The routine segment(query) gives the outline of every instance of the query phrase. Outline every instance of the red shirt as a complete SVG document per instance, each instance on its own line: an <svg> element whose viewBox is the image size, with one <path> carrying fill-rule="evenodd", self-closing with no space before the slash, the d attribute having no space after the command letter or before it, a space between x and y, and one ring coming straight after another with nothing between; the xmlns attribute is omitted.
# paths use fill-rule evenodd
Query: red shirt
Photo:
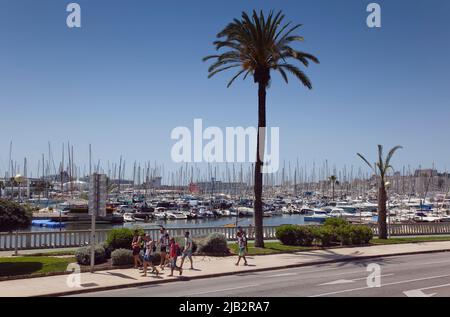
<svg viewBox="0 0 450 317"><path fill-rule="evenodd" d="M180 246L176 243L171 243L170 246L169 256L172 257L176 257L177 255L177 250L179 247Z"/></svg>

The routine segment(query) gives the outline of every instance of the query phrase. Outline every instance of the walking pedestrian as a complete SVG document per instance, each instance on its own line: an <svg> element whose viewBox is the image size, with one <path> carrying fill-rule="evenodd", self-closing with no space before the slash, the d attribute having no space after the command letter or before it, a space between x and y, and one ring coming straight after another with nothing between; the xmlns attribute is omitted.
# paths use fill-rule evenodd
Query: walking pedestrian
<svg viewBox="0 0 450 317"><path fill-rule="evenodd" d="M179 271L179 275L182 275L183 270L182 268L177 266L177 259L181 254L181 249L180 247L173 237L170 240L169 252L171 273L169 276L173 276L174 269L175 270Z"/></svg>
<svg viewBox="0 0 450 317"><path fill-rule="evenodd" d="M156 251L156 246L155 241L152 240L149 235L145 235L145 251L143 269L143 277L147 277L147 270L148 266L152 266L152 273L156 273L156 276L158 276L159 272L155 266L154 263L154 259Z"/></svg>
<svg viewBox="0 0 450 317"><path fill-rule="evenodd" d="M132 251L134 262L134 268L138 269L139 268L142 266L142 262L140 258L140 254L141 246L140 248L141 242L141 237L139 234L138 230L136 230L135 229L134 234L131 247L132 247Z"/></svg>
<svg viewBox="0 0 450 317"><path fill-rule="evenodd" d="M169 244L169 240L170 236L169 235L164 227L163 226L160 230L160 237L158 243L158 245L160 249L160 253L161 259L160 266L163 271L165 264L166 266L167 254L167 248Z"/></svg>
<svg viewBox="0 0 450 317"><path fill-rule="evenodd" d="M248 265L246 257L247 249L247 240L245 236L245 234L240 231L238 231L237 234L237 241L239 249L238 254L238 260L236 264L234 265L239 266L240 260L243 259L244 261L244 265L246 266Z"/></svg>
<svg viewBox="0 0 450 317"><path fill-rule="evenodd" d="M186 257L188 257L190 261L191 266L191 270L193 270L194 269L193 264L193 260L192 256L193 250L193 241L191 237L190 236L190 232L185 232L185 243L183 251L182 256L180 267L182 268Z"/></svg>

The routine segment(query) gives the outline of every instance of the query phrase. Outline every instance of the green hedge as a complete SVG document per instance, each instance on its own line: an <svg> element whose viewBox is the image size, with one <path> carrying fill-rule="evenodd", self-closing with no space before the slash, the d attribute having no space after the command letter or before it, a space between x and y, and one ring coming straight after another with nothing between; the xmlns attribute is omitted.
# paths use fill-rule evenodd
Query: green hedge
<svg viewBox="0 0 450 317"><path fill-rule="evenodd" d="M315 231L313 227L306 226L290 225L284 225L277 228L276 236L282 243L286 245L297 246L311 246L315 238Z"/></svg>
<svg viewBox="0 0 450 317"><path fill-rule="evenodd" d="M373 237L372 231L369 227L361 225L352 225L343 219L335 218L330 218L321 226L310 226L284 225L277 228L276 235L277 239L281 241L284 245L295 246L311 246L314 242L319 245L326 247L338 244L343 245L367 245Z"/></svg>
<svg viewBox="0 0 450 317"><path fill-rule="evenodd" d="M106 243L106 247L112 251L118 249L132 249L132 243L134 235L135 230L138 230L140 236L145 232L141 229L118 228L120 229L114 229L110 231L107 237Z"/></svg>

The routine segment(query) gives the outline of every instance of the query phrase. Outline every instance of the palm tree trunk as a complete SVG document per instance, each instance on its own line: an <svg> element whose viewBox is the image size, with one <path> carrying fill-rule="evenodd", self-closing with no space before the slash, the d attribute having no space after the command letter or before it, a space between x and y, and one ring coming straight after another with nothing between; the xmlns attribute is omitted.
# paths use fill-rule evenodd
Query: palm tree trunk
<svg viewBox="0 0 450 317"><path fill-rule="evenodd" d="M335 194L335 184L333 180L332 185L332 199L334 202Z"/></svg>
<svg viewBox="0 0 450 317"><path fill-rule="evenodd" d="M386 210L387 195L384 183L384 180L382 180L380 185L378 199L378 224L379 238L382 239L386 239L388 238L387 225L387 208Z"/></svg>
<svg viewBox="0 0 450 317"><path fill-rule="evenodd" d="M262 198L263 184L262 169L264 156L265 138L265 129L260 129L266 127L266 84L259 81L258 98L258 127L257 150L257 154L254 177L254 212L255 234L255 247L264 248L263 225L263 209Z"/></svg>

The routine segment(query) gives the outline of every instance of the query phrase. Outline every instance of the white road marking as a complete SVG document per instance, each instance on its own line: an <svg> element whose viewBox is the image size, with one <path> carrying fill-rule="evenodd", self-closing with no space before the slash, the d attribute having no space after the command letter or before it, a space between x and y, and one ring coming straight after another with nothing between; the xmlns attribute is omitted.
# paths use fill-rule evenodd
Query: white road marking
<svg viewBox="0 0 450 317"><path fill-rule="evenodd" d="M256 284L252 284L254 285L249 285L238 287L223 289L207 291L195 293L190 293L189 296L198 295L206 294L210 293L223 292L228 291L241 289L255 287L260 285Z"/></svg>
<svg viewBox="0 0 450 317"><path fill-rule="evenodd" d="M267 276L263 276L267 278L281 277L290 276L295 276L299 274L297 273L282 273L284 274L279 274Z"/></svg>
<svg viewBox="0 0 450 317"><path fill-rule="evenodd" d="M448 287L450 286L450 284L441 284L443 285L439 285L428 287L423 288L407 291L405 291L404 294L409 297L431 297L437 294L438 293L428 294L427 294L422 291L428 290L441 288Z"/></svg>
<svg viewBox="0 0 450 317"><path fill-rule="evenodd" d="M358 278L349 280L343 279L330 282L321 284L317 285L319 286L334 285L343 284L347 284L357 282L355 281L365 280L368 278L366 277L361 277L363 278ZM392 274L388 274L380 275L380 277L394 276L393 272Z"/></svg>
<svg viewBox="0 0 450 317"><path fill-rule="evenodd" d="M436 293L430 294L426 294L422 291L419 289L415 289L417 290L413 290L402 292L408 297L432 297L437 294Z"/></svg>
<svg viewBox="0 0 450 317"><path fill-rule="evenodd" d="M450 277L450 275L441 275L439 276L435 276L423 278L414 279L395 282L388 283L381 285L380 289L381 288L386 286L402 284L410 283L419 281L430 280L439 278ZM320 297L324 296L333 295L344 293L352 292L356 291L363 290L371 289L371 287L362 287L358 288L350 289L338 291L325 293L316 295L308 296L311 297Z"/></svg>

